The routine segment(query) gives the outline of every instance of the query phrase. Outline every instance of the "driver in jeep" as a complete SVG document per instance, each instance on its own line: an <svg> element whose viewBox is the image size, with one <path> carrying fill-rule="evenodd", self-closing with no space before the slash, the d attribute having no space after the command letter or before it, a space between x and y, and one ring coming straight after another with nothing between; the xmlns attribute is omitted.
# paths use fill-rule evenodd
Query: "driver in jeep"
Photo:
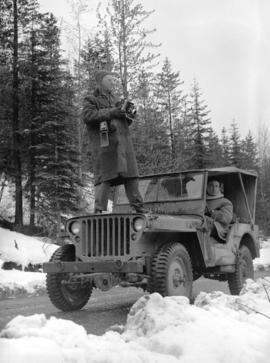
<svg viewBox="0 0 270 363"><path fill-rule="evenodd" d="M226 199L221 192L220 187L220 182L217 180L210 180L207 186L206 207L205 214L207 217L207 224L210 230L210 235L216 239L226 241L226 236L228 229L228 227L231 222L233 218L233 206L230 200Z"/></svg>

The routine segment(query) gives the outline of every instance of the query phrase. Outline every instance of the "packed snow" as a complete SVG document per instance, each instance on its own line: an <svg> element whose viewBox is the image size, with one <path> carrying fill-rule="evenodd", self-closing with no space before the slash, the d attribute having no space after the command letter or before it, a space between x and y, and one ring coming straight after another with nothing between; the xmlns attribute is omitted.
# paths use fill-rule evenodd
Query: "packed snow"
<svg viewBox="0 0 270 363"><path fill-rule="evenodd" d="M270 271L270 239L266 239L268 240L262 240L260 243L260 257L255 259L253 262L255 271L262 271L266 270Z"/></svg>
<svg viewBox="0 0 270 363"><path fill-rule="evenodd" d="M0 269L0 299L20 296L31 295L43 295L46 291L46 285L45 281L46 275L40 272L30 272L20 271L15 269L11 270L6 270Z"/></svg>
<svg viewBox="0 0 270 363"><path fill-rule="evenodd" d="M133 306L130 311L123 332L109 331L102 336L88 335L85 329L71 321L52 317L48 319L42 314L25 317L20 315L10 321L0 334L0 351L1 363L34 363L38 362L63 363L67 362L94 363L137 363L142 362L179 363L269 363L270 349L270 302L267 294L270 294L270 279L261 279L256 282L249 279L240 296L228 296L221 292L201 293L197 298L192 306L186 297L162 297L157 293L140 298Z"/></svg>
<svg viewBox="0 0 270 363"><path fill-rule="evenodd" d="M0 228L0 268L2 266L4 262L12 262L17 265L22 267L22 269L26 268L29 264L33 265L39 265L49 260L54 251L60 246L52 243L46 243L34 238L15 232L6 229ZM0 298L4 298L16 296L24 294L35 295L39 295L45 293L45 274L41 272L28 272L16 270L5 270L1 268L0 269Z"/></svg>
<svg viewBox="0 0 270 363"><path fill-rule="evenodd" d="M7 262L10 261L14 262L19 265L23 268L31 264L33 265L42 263L49 260L49 259L52 254L59 246L43 242L33 237L27 236L23 234L4 229L0 227L0 259Z"/></svg>

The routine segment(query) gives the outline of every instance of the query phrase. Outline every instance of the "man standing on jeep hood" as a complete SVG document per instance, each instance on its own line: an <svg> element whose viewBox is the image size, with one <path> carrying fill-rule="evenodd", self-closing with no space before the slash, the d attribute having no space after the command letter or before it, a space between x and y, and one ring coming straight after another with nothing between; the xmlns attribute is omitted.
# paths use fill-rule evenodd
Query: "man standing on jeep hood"
<svg viewBox="0 0 270 363"><path fill-rule="evenodd" d="M143 200L138 188L138 169L129 128L130 123L132 122L130 118L127 119L127 115L125 111L121 109L120 100L116 95L115 88L119 82L115 74L105 70L99 70L95 75L97 87L93 94L84 98L83 119L87 127L94 164L95 188L95 214L107 209L110 187L115 185L124 184L127 196L131 205L138 212L146 212L143 206Z"/></svg>

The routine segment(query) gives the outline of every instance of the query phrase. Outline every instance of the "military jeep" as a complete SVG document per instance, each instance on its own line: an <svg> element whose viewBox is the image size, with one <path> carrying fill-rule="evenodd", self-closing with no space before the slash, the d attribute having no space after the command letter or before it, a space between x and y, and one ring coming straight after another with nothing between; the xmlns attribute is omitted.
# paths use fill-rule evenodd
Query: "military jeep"
<svg viewBox="0 0 270 363"><path fill-rule="evenodd" d="M58 308L64 311L80 309L86 304L91 295L93 287L106 291L116 285L140 287L150 292L157 292L164 296L183 295L192 298L192 282L201 276L228 282L231 294L239 294L245 280L254 276L253 259L259 256L258 228L255 224L255 211L257 176L255 172L243 170L233 167L197 170L147 176L139 178L139 186L146 207L150 212L145 214L133 212L127 201L123 186L118 186L115 192L113 212L105 214L94 214L68 219L65 232L68 236L68 242L55 251L49 262L42 266L47 275L47 290L52 303ZM207 182L209 178L219 179L225 197L232 202L234 209L234 217L228 229L226 241L217 240L210 235L205 216Z"/></svg>

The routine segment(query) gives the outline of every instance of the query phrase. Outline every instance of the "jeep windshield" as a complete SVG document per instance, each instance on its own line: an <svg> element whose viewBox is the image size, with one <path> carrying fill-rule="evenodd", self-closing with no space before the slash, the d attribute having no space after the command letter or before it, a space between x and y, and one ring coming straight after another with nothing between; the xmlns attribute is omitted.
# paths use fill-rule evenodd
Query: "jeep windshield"
<svg viewBox="0 0 270 363"><path fill-rule="evenodd" d="M180 174L148 177L139 179L139 189L142 196L145 202L160 202L171 201L188 200L201 199L203 192L203 173L180 173ZM116 204L128 204L128 201L125 192L124 186L122 185L118 187L116 199Z"/></svg>

